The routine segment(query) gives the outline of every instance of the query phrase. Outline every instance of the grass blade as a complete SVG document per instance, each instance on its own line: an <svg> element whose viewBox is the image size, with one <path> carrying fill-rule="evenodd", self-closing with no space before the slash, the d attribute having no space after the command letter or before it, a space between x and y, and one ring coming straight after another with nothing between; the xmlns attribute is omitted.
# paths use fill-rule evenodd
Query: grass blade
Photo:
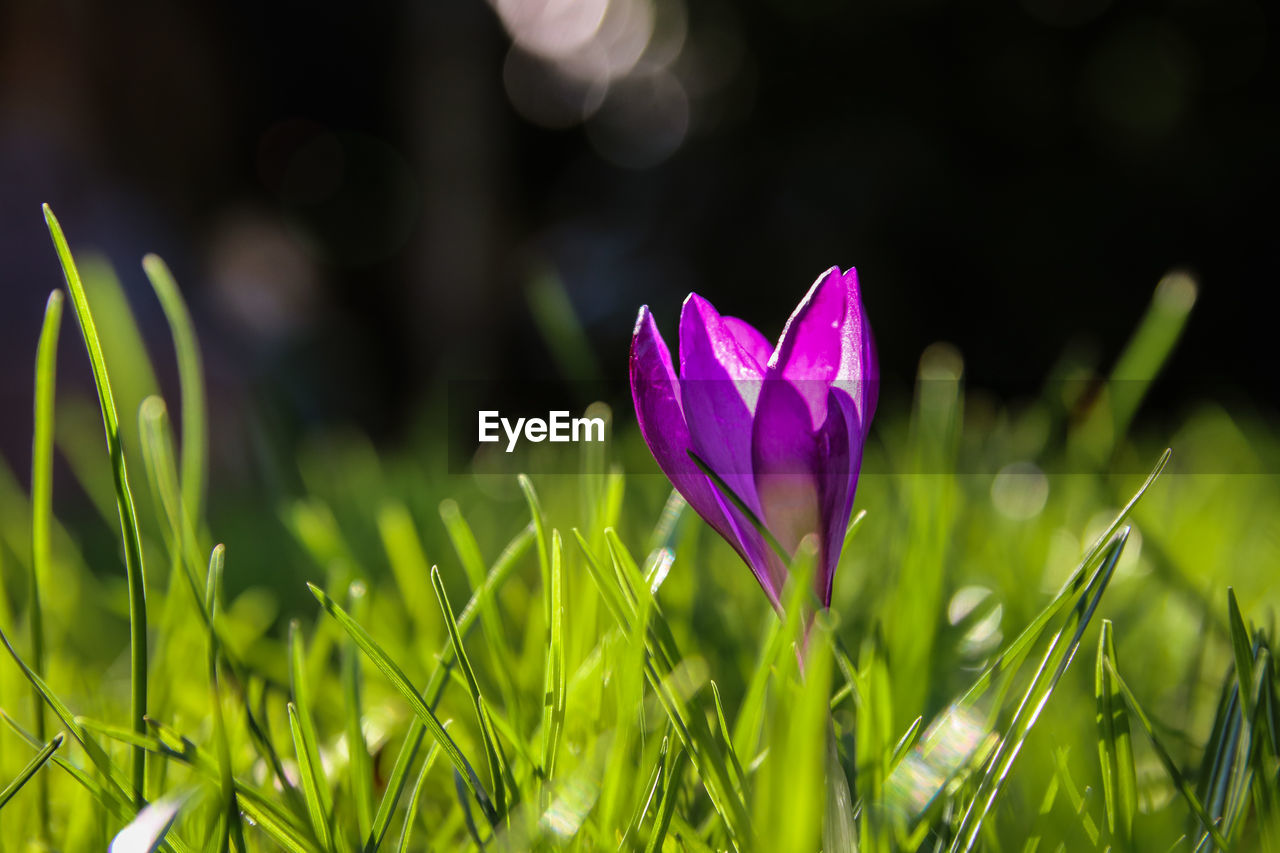
<svg viewBox="0 0 1280 853"><path fill-rule="evenodd" d="M518 479L519 485L526 499L534 528L537 542L537 547L542 584L544 589L550 589L550 553L545 521L540 501L531 480L525 474L519 474ZM544 615L546 624L550 625L551 617L548 599L544 606Z"/></svg>
<svg viewBox="0 0 1280 853"><path fill-rule="evenodd" d="M1085 584L1091 570L1102 554L1103 550L1120 528L1140 499L1164 470L1172 454L1171 449L1166 449L1146 479L1108 526L1096 539L1088 551L1052 600L1020 634L1013 642L1006 647L975 681L960 700L960 704L971 706L983 695L997 677L1018 669L1032 646L1050 622L1067 609Z"/></svg>
<svg viewBox="0 0 1280 853"><path fill-rule="evenodd" d="M1103 560L1078 598L1072 615L1053 639L1028 689L1009 724L1008 734L1000 741L988 764L988 768L965 812L951 848L952 852L972 850L976 844L985 819L999 794L1016 758L1064 673L1074 658L1084 632L1110 580L1128 537L1127 527L1111 542L1103 553ZM1068 630L1074 633L1066 640Z"/></svg>
<svg viewBox="0 0 1280 853"><path fill-rule="evenodd" d="M1116 686L1107 664L1116 662L1111 620L1102 620L1095 674L1095 694L1097 702L1098 747L1108 828L1123 849L1131 849L1133 840L1132 829L1137 808L1136 777L1128 717L1124 703L1116 694Z"/></svg>
<svg viewBox="0 0 1280 853"><path fill-rule="evenodd" d="M507 785L509 780L514 791L514 780L510 780L510 770L493 728L475 673L465 649L458 626L438 569L433 566L431 579L452 645L475 712L493 788L493 800L499 818L505 816L508 810Z"/></svg>
<svg viewBox="0 0 1280 853"><path fill-rule="evenodd" d="M409 770L426 733L426 727L419 717L415 716L396 760L393 771L375 817L369 838L366 842L366 852L376 850L386 832L397 803L406 783ZM458 619L459 633L465 637L478 617L483 596L493 596L510 576L535 540L534 528L532 523L520 531L506 546L488 574L482 587L474 590L470 599ZM453 645L448 641L437 655L437 664L422 694L428 708L434 709L443 691L454 657Z"/></svg>
<svg viewBox="0 0 1280 853"><path fill-rule="evenodd" d="M46 703L88 755L91 761L107 782L110 790L124 801L133 805L136 811L141 797L121 771L113 765L108 755L96 741L86 733L68 707L57 697L43 680L31 670L15 650L6 634L0 628L0 639L25 676L39 692ZM138 736L145 736L145 731Z"/></svg>
<svg viewBox="0 0 1280 853"><path fill-rule="evenodd" d="M207 656L209 689L214 742L218 760L223 815L219 825L226 828L220 831L217 849L226 851L233 833L239 844L239 850L245 848L239 810L236 805L235 787L231 761L231 750L224 718L219 684L218 661L219 646L216 634L211 627L208 636L208 649ZM219 544L212 550L207 578L205 599L210 627L216 622L225 559L225 547Z"/></svg>
<svg viewBox="0 0 1280 853"><path fill-rule="evenodd" d="M362 650L409 703L415 714L441 745L453 765L461 775L463 782L492 824L497 818L493 803L472 767L435 715L412 685L403 671L381 648L365 629L356 622L320 588L313 584L307 584L321 605L351 636Z"/></svg>
<svg viewBox="0 0 1280 853"><path fill-rule="evenodd" d="M553 531L550 571L550 586L544 590L551 618L548 628L548 646L544 674L544 704L542 720L542 766L545 780L554 779L557 754L566 714L567 686L564 622L563 567L562 543L559 531Z"/></svg>
<svg viewBox="0 0 1280 853"><path fill-rule="evenodd" d="M193 524L197 524L202 515L205 483L207 479L206 400L201 355L189 311L173 276L165 262L154 253L143 257L142 265L164 312L173 339L179 372L182 422L181 461L181 479L183 504Z"/></svg>
<svg viewBox="0 0 1280 853"><path fill-rule="evenodd" d="M292 703L295 709L300 737L295 736L295 748L306 752L305 760L313 773L313 790L308 792L305 777L303 789L314 821L315 815L314 810L315 804L311 802L313 795L317 798L321 813L327 817L332 814L332 797L324 775L318 748L318 739L315 732L313 711L314 705L306 670L306 658L300 626L296 619L290 623L289 635L290 667ZM326 848L332 847L332 838L316 827L316 833ZM304 755L298 754L300 765L304 760Z"/></svg>
<svg viewBox="0 0 1280 853"><path fill-rule="evenodd" d="M1151 720L1144 710L1112 661L1107 661L1107 669L1115 679L1115 685L1153 747L1158 757L1191 810L1197 817L1215 845L1221 850L1228 850L1229 846L1213 819L1207 812L1191 786L1178 768L1177 764L1157 734Z"/></svg>
<svg viewBox="0 0 1280 853"><path fill-rule="evenodd" d="M355 807L358 833L366 839L371 833L374 810L373 803L373 776L372 761L364 735L362 689L361 656L354 642L349 640L342 651L342 679L345 697L347 742L350 762L348 772L350 791ZM356 581L349 586L349 601L354 618L363 619L367 615L368 597L364 582Z"/></svg>
<svg viewBox="0 0 1280 853"><path fill-rule="evenodd" d="M58 733L37 754L0 793L0 810L4 807L9 801L43 766L63 743L64 737L63 733Z"/></svg>
<svg viewBox="0 0 1280 853"><path fill-rule="evenodd" d="M688 754L678 743L673 749L674 754L665 771L665 778L663 794L657 817L645 848L645 853L657 853L663 849L665 839L672 821L681 786L681 779L689 759Z"/></svg>
<svg viewBox="0 0 1280 853"><path fill-rule="evenodd" d="M511 662L517 656L506 639L500 607L496 599L487 594L482 594L478 610L482 629L491 664L489 668L490 675L496 682L503 704L512 716L520 718L518 694L509 671ZM487 569L474 533L454 501L446 500L440 504L439 513L472 588L476 590L483 590Z"/></svg>
<svg viewBox="0 0 1280 853"><path fill-rule="evenodd" d="M426 779L440 751L439 741L433 742L428 752L413 788L408 805L405 819L398 847L400 853L409 853L413 826L418 810L419 803Z"/></svg>
<svg viewBox="0 0 1280 853"><path fill-rule="evenodd" d="M51 548L54 424L57 348L62 317L63 293L56 290L49 295L37 350L31 492L32 512L31 568L28 603L33 669L40 677L45 677L45 632L40 587L49 574ZM37 782L38 821L42 840L49 840L49 800L47 780L43 776ZM32 687L33 715L36 737L43 742L46 736L44 702L38 690Z"/></svg>
<svg viewBox="0 0 1280 853"><path fill-rule="evenodd" d="M44 213L61 265L89 357L100 404L108 452L110 456L124 547L129 600L131 665L131 699L130 718L135 732L146 733L144 718L147 712L147 678L148 674L146 600L142 547L136 511L130 487L120 434L118 418L102 348L79 274L61 227L49 206L44 204ZM131 777L136 806L142 808L144 795L146 751L135 748L131 768Z"/></svg>
<svg viewBox="0 0 1280 853"><path fill-rule="evenodd" d="M326 787L315 744L310 738L300 718L299 710L291 701L287 706L290 727L293 738L303 790L310 816L313 830L326 850L333 850L333 839L330 824L330 809L324 798Z"/></svg>

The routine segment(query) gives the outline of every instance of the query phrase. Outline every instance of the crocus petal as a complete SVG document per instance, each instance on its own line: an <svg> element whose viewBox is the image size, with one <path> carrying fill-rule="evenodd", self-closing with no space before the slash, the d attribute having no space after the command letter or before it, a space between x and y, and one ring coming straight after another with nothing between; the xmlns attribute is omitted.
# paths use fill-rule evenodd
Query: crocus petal
<svg viewBox="0 0 1280 853"><path fill-rule="evenodd" d="M695 511L733 547L752 570L773 606L780 609L781 579L783 575L781 564L752 524L695 465L687 453L693 444L683 411L680 387L667 346L647 306L640 310L632 342L630 373L633 401L642 435L663 472Z"/></svg>
<svg viewBox="0 0 1280 853"><path fill-rule="evenodd" d="M740 346L751 358L758 370L759 378L763 378L765 370L773 351L773 346L764 335L747 322L735 317L724 316L722 320L725 327L734 337Z"/></svg>
<svg viewBox="0 0 1280 853"><path fill-rule="evenodd" d="M804 536L819 529L821 518L818 483L819 448L817 432L813 429L806 400L791 382L774 379L766 381L760 395L752 431L752 463L756 489L761 501L763 521L782 547L792 554Z"/></svg>
<svg viewBox="0 0 1280 853"><path fill-rule="evenodd" d="M668 349L646 305L640 309L633 337L630 359L630 380L634 405L641 432L660 468L693 509L724 537L732 542L737 536L724 514L714 487L687 455L692 443L681 405L679 384Z"/></svg>
<svg viewBox="0 0 1280 853"><path fill-rule="evenodd" d="M741 346L713 306L696 294L690 294L683 306L679 334L681 399L694 450L752 511L759 513L760 508L751 475L751 442L752 418L761 383L755 361Z"/></svg>
<svg viewBox="0 0 1280 853"><path fill-rule="evenodd" d="M861 301L856 269L842 274L838 267L833 267L817 279L788 321L769 364L767 376L786 379L795 383L808 405L814 428L826 422L827 392L831 385L838 384L851 394L858 405L860 425L867 423L875 402L875 386L878 382L878 372L870 330Z"/></svg>
<svg viewBox="0 0 1280 853"><path fill-rule="evenodd" d="M817 593L825 607L830 605L834 575L839 559L852 510L861 465L864 428L859 419L857 402L840 388L833 388L829 394L827 405L828 417L818 436L819 456L819 471L818 482L823 548L815 583Z"/></svg>

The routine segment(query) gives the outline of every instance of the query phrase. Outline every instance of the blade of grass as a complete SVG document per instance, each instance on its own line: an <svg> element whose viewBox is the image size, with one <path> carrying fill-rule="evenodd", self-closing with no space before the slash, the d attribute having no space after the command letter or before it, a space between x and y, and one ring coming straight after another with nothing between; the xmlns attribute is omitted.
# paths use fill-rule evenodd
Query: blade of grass
<svg viewBox="0 0 1280 853"><path fill-rule="evenodd" d="M1203 828L1217 847L1224 851L1230 849L1226 840L1179 769L1176 762L1156 733L1154 725L1123 678L1114 664L1108 660L1105 665L1115 680L1115 685L1154 749L1161 763L1191 810L1200 821Z"/></svg>
<svg viewBox="0 0 1280 853"><path fill-rule="evenodd" d="M509 808L508 795L508 782L515 788L506 759L494 730L475 673L465 649L458 626L438 569L432 567L431 579L451 642L475 712L493 788L493 801L498 819L505 817Z"/></svg>
<svg viewBox="0 0 1280 853"><path fill-rule="evenodd" d="M662 850L675 812L681 786L680 782L689 759L687 751L677 744L673 749L674 754L666 770L663 794L657 817L645 848L645 853L657 853Z"/></svg>
<svg viewBox="0 0 1280 853"><path fill-rule="evenodd" d="M75 764L58 754L53 754L50 761L63 770L89 793L95 803L101 806L115 818L127 823L134 813L131 800L121 792L116 792L101 785ZM0 719L16 734L30 746L38 750L43 749L45 745L23 728L0 707Z"/></svg>
<svg viewBox="0 0 1280 853"><path fill-rule="evenodd" d="M433 742L427 754L412 791L406 812L406 815L398 847L400 853L408 853L411 849L412 830L418 810L420 798L428 775L440 751L439 741Z"/></svg>
<svg viewBox="0 0 1280 853"><path fill-rule="evenodd" d="M743 796L746 786L745 774L735 749L724 711L718 686L715 681L711 679L710 684L715 708L719 732L734 775L734 782L739 796Z"/></svg>
<svg viewBox="0 0 1280 853"><path fill-rule="evenodd" d="M563 549L559 530L552 532L552 544L549 585L544 592L551 617L548 627L548 643L544 674L544 703L542 719L542 753L541 760L544 777L548 781L554 778L559 745L566 714L567 688L565 654L563 576Z"/></svg>
<svg viewBox="0 0 1280 853"><path fill-rule="evenodd" d="M518 482L527 502L535 532L541 577L543 589L550 589L550 545L546 530L545 520L538 495L530 479L521 473L518 477ZM551 618L549 599L544 599L544 612L545 624L550 624Z"/></svg>
<svg viewBox="0 0 1280 853"><path fill-rule="evenodd" d="M1121 849L1131 849L1133 842L1132 827L1137 808L1136 776L1127 711L1122 701L1117 697L1115 683L1107 667L1107 662L1116 660L1111 620L1103 619L1101 628L1095 673L1095 694L1097 702L1098 749L1108 830L1117 840Z"/></svg>
<svg viewBox="0 0 1280 853"><path fill-rule="evenodd" d="M32 671L13 647L7 635L0 628L0 641L6 648L30 683L37 689L46 703L84 750L96 768L107 782L110 790L125 802L133 804L135 810L141 807L137 804L142 799L122 772L113 765L108 755L96 741L83 730L70 710L56 695L41 678Z"/></svg>
<svg viewBox="0 0 1280 853"><path fill-rule="evenodd" d="M1233 587L1227 587L1229 631L1237 680L1239 687L1242 707L1247 708L1252 707L1253 668L1254 656L1253 643L1243 619Z"/></svg>
<svg viewBox="0 0 1280 853"><path fill-rule="evenodd" d="M453 765L462 775L463 782L492 824L497 819L493 804L473 768L399 666L387 655L362 626L357 623L319 587L313 584L307 584L321 605L352 637L361 649L408 702L416 715L441 745Z"/></svg>
<svg viewBox="0 0 1280 853"><path fill-rule="evenodd" d="M377 524L384 551L396 582L397 589L419 636L423 638L435 636L427 632L434 621L434 616L428 582L430 567L413 520L407 508L401 502L387 501L378 513Z"/></svg>
<svg viewBox="0 0 1280 853"><path fill-rule="evenodd" d="M671 680L681 656L670 629L660 609L655 606L645 632L647 653L645 665L645 675L680 739L684 745L711 801L729 833L729 841L735 848L750 847L751 826L744 802L734 794L732 778L719 743L709 729L705 715L700 709L690 708L674 689ZM575 528L574 533L590 576L610 612L624 631L635 631L637 614L615 581L611 583L598 565L585 538Z"/></svg>
<svg viewBox="0 0 1280 853"><path fill-rule="evenodd" d="M1166 449L1146 479L1103 532L1095 540L1080 562L1051 601L1010 645L1006 647L975 681L960 700L961 705L973 705L986 691L997 677L1018 669L1032 646L1050 622L1069 607L1084 585L1089 574L1107 544L1119 529L1140 499L1164 470L1172 454L1171 449Z"/></svg>
<svg viewBox="0 0 1280 853"><path fill-rule="evenodd" d="M108 452L110 456L125 553L126 573L129 597L131 665L131 699L130 716L134 731L144 733L146 729L144 718L147 712L147 632L145 582L141 538L120 437L118 418L102 348L79 274L62 229L47 203L43 210L64 274L74 309L88 353L100 403ZM137 807L143 807L146 751L134 749L131 770L132 787Z"/></svg>
<svg viewBox="0 0 1280 853"><path fill-rule="evenodd" d="M367 853L378 846L372 842L375 838L381 843L407 779L407 775L426 732L426 725L415 716L396 760L391 778L379 806L366 848ZM535 539L534 525L530 523L509 542L490 571L482 587L474 590L458 621L459 632L465 637L479 615L480 603L484 595L493 595L510 576ZM437 655L437 664L422 694L428 707L434 709L442 694L454 657L452 642L446 642Z"/></svg>
<svg viewBox="0 0 1280 853"><path fill-rule="evenodd" d="M488 670L496 683L503 704L514 717L520 718L519 695L510 676L510 662L517 658L506 638L500 606L494 597L482 593L479 608L481 626L491 665ZM439 513L473 590L483 590L487 569L474 533L454 501L446 500L439 505Z"/></svg>
<svg viewBox="0 0 1280 853"><path fill-rule="evenodd" d="M306 670L306 656L300 623L296 619L291 621L289 629L290 673L291 695L301 739L295 737L295 748L306 752L305 760L313 773L311 792L304 777L303 791L315 822L315 804L311 802L312 796L317 798L321 813L326 816L326 833L328 816L332 815L333 803L320 758L313 714L314 703ZM316 832L326 850L333 846L332 836L321 832L317 825ZM303 756L299 754L299 762L303 762Z"/></svg>
<svg viewBox="0 0 1280 853"><path fill-rule="evenodd" d="M141 747L154 754L172 760L179 761L197 770L209 781L216 782L219 778L219 768L215 760L211 759L191 741L164 724L148 718L148 726L155 734L138 735L129 729L80 716L76 723L84 730L92 730L106 737L129 745ZM288 831L285 836L276 837L269 831L275 841L289 849L293 849L298 839L307 853L319 849L316 840L310 836L309 815L305 814L306 804L302 804L304 814L295 816L278 803L275 790L266 794L236 778L234 781L238 806L265 830L269 824L274 827L285 827ZM271 820L258 820L257 814L267 814Z"/></svg>
<svg viewBox="0 0 1280 853"><path fill-rule="evenodd" d="M143 257L142 265L164 312L173 340L179 372L182 421L181 462L183 504L193 524L197 524L202 515L208 456L206 434L206 394L204 385L201 355L190 314L176 282L165 262L154 253Z"/></svg>
<svg viewBox="0 0 1280 853"><path fill-rule="evenodd" d="M64 737L63 733L57 733L17 775L0 792L0 811L43 766L63 743Z"/></svg>
<svg viewBox="0 0 1280 853"><path fill-rule="evenodd" d="M348 771L350 792L355 805L357 828L361 838L368 838L371 832L374 811L373 802L373 767L363 729L363 714L361 656L354 642L349 639L342 649L342 679L345 697L346 719L346 732L350 765ZM368 590L362 581L353 581L349 588L349 604L354 618L361 621L368 616Z"/></svg>
<svg viewBox="0 0 1280 853"><path fill-rule="evenodd" d="M1071 803L1076 818L1080 821L1081 827L1091 844L1096 848L1099 842L1100 834L1096 824L1089 814L1087 809L1088 803L1086 797L1081 795L1079 788L1076 784L1070 770L1068 762L1068 750L1064 748L1054 749L1054 756L1057 769L1057 777L1061 780L1062 788ZM1091 790L1086 789L1086 796Z"/></svg>
<svg viewBox="0 0 1280 853"><path fill-rule="evenodd" d="M664 736L659 748L658 756L644 786L640 790L644 792L637 805L619 841L618 849L623 850L635 847L634 841L647 814L655 798L660 798L664 789L665 779L663 773L666 766L670 740L668 736Z"/></svg>
<svg viewBox="0 0 1280 853"><path fill-rule="evenodd" d="M213 736L218 759L222 806L222 814L219 824L225 830L220 830L217 849L224 851L228 848L231 837L236 838L240 851L245 849L239 810L236 805L236 800L230 746L223 714L218 669L218 645L216 633L210 630L208 634L207 651L207 662ZM216 622L225 558L225 547L219 544L212 550L207 578L205 598L210 627Z"/></svg>
<svg viewBox="0 0 1280 853"><path fill-rule="evenodd" d="M1073 660L1087 626L1111 578L1128 536L1127 528L1118 534L1103 553L1102 562L1077 600L1072 614L1052 640L1031 683L1009 724L1008 733L1000 742L988 763L988 767L965 811L951 848L952 853L966 853L976 845L985 820L1001 791L1013 764L1066 670Z"/></svg>
<svg viewBox="0 0 1280 853"><path fill-rule="evenodd" d="M326 850L333 850L333 838L330 823L330 810L324 798L326 787L315 744L310 740L300 719L300 714L294 702L289 702L286 707L297 758L302 787L309 811L313 830Z"/></svg>
<svg viewBox="0 0 1280 853"><path fill-rule="evenodd" d="M31 567L28 606L30 625L33 670L42 677L46 676L44 619L40 588L49 571L51 547L50 532L52 513L53 460L57 347L62 317L63 293L55 289L49 296L37 349L31 491L32 521ZM40 839L47 843L49 839L49 796L47 779L42 776L37 782L37 804ZM42 741L47 737L44 702L38 690L32 687L33 717L36 737Z"/></svg>

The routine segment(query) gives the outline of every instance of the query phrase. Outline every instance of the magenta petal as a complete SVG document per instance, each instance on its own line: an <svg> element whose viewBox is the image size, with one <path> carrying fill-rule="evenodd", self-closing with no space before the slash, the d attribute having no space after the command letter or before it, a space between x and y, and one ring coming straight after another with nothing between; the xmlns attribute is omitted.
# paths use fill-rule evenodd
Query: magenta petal
<svg viewBox="0 0 1280 853"><path fill-rule="evenodd" d="M726 329L732 334L739 345L751 358L752 362L758 369L758 378L763 378L768 363L773 351L773 346L764 335L748 323L738 318L725 316L722 321Z"/></svg>
<svg viewBox="0 0 1280 853"><path fill-rule="evenodd" d="M731 543L736 539L735 531L724 514L714 487L687 455L692 443L681 406L679 385L668 349L646 305L640 309L633 337L630 359L630 380L634 405L641 432L662 471L698 514Z"/></svg>
<svg viewBox="0 0 1280 853"><path fill-rule="evenodd" d="M640 310L633 338L630 362L630 373L633 401L642 435L663 472L695 511L733 547L752 570L773 606L780 609L781 580L784 570L757 530L720 492L689 458L688 451L693 445L683 412L680 389L668 349L647 306Z"/></svg>
<svg viewBox="0 0 1280 853"><path fill-rule="evenodd" d="M816 590L825 607L830 605L834 575L839 559L852 510L861 464L863 445L863 427L859 419L857 403L840 389L832 389L827 402L828 419L820 431L818 438L819 449L818 482L823 543L821 559L815 581Z"/></svg>
<svg viewBox="0 0 1280 853"><path fill-rule="evenodd" d="M714 307L696 294L690 294L683 306L680 324L680 383L683 408L694 450L708 466L722 478L739 498L755 512L761 511L751 475L751 423L761 382L753 359L739 344Z"/></svg>
<svg viewBox="0 0 1280 853"><path fill-rule="evenodd" d="M859 423L867 423L875 402L875 388L878 382L878 371L870 329L861 301L856 269L842 274L837 266L818 278L788 321L769 366L768 376L791 380L806 399L815 429L826 421L827 390L834 384L844 388L858 403Z"/></svg>
<svg viewBox="0 0 1280 853"><path fill-rule="evenodd" d="M752 460L756 489L761 501L763 521L784 549L793 554L803 536L820 529L821 515L818 478L819 450L817 435L810 422L810 415L806 401L792 383L777 379L766 381L761 392L752 433Z"/></svg>

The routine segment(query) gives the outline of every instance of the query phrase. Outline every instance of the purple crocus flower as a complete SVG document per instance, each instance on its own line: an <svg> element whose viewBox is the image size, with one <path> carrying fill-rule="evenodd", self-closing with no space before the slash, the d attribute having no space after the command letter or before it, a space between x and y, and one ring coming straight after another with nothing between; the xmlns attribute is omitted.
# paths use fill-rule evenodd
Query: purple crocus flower
<svg viewBox="0 0 1280 853"><path fill-rule="evenodd" d="M647 306L640 308L629 359L632 396L642 433L660 467L696 512L733 546L752 571L778 612L788 567L756 525L723 491L729 489L787 553L793 553L805 535L816 534L820 546L815 591L825 607L830 605L833 577L851 512L867 432L876 404L879 373L873 338L861 300L856 270L833 267L818 278L788 321L775 348L752 326L737 318L721 316L704 298L691 293L683 304L679 332L679 372ZM698 460L724 482L718 484L698 466Z"/></svg>

